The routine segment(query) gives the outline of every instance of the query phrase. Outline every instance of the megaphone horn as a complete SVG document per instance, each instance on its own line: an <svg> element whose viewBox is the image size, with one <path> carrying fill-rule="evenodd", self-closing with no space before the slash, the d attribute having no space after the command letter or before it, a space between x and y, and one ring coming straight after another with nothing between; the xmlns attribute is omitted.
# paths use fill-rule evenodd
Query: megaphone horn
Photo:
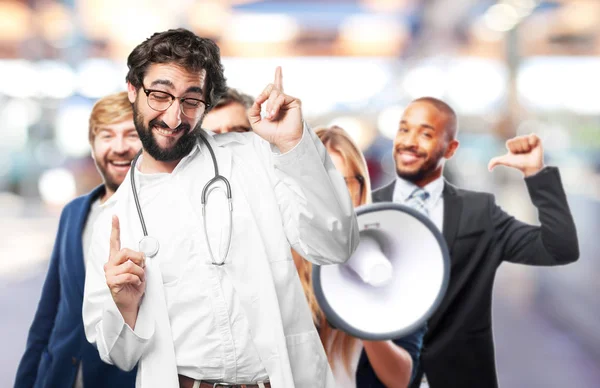
<svg viewBox="0 0 600 388"><path fill-rule="evenodd" d="M328 321L335 327L355 337L366 340L386 340L398 338L408 335L424 325L440 304L448 286L450 267L449 252L443 236L430 219L412 208L390 202L359 206L356 211L360 234L360 244L346 263L337 265L313 266L313 287L317 301Z"/></svg>

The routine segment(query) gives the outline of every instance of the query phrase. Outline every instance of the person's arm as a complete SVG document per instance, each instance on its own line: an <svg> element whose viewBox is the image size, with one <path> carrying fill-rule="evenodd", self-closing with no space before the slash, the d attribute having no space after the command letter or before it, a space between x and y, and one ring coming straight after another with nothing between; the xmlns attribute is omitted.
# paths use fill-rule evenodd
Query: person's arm
<svg viewBox="0 0 600 388"><path fill-rule="evenodd" d="M278 67L275 72L274 83L268 85L256 99L248 114L253 130L261 139L256 138L262 153L281 214L286 236L292 248L309 261L317 264L340 263L344 262L351 256L359 242L357 221L350 195L344 181L332 162L319 138L307 127L302 118L301 103L299 99L286 95L283 91L282 70Z"/></svg>
<svg viewBox="0 0 600 388"><path fill-rule="evenodd" d="M577 260L579 256L578 240L575 226L557 168L553 167L547 167L533 175L525 178L526 184L533 203L538 210L540 226L533 226L522 222L509 215L494 203L494 198L490 197L491 216L499 243L503 250L503 259L510 262L544 266L568 264Z"/></svg>
<svg viewBox="0 0 600 388"><path fill-rule="evenodd" d="M506 146L508 152L504 155L493 158L487 167L491 170L496 166L501 165L519 170L523 173L531 199L539 214L540 227L529 225L519 221L507 214L495 204L494 197L490 196L489 202L490 216L493 223L498 244L503 250L503 259L511 262L538 265L555 265L566 264L577 260L579 256L578 240L575 225L568 204L558 170L554 167L544 167L542 141L534 134L524 136L518 136L507 141Z"/></svg>
<svg viewBox="0 0 600 388"><path fill-rule="evenodd" d="M40 300L33 321L29 330L25 351L18 367L15 380L15 387L33 387L37 378L38 369L42 353L47 346L56 318L60 296L60 278L59 274L60 244L60 239L64 231L62 226L69 208L68 204L61 214L58 230L47 273L41 293Z"/></svg>
<svg viewBox="0 0 600 388"><path fill-rule="evenodd" d="M405 388L411 383L418 368L419 360L423 341L423 337L426 331L426 326L423 326L413 333L407 336L391 341L363 341L363 345L370 364L374 371L379 381L389 388Z"/></svg>
<svg viewBox="0 0 600 388"><path fill-rule="evenodd" d="M293 149L284 154L271 154L273 187L282 215L286 235L293 249L306 259L316 264L342 263L346 261L354 251L359 241L357 220L348 190L343 179L332 162L324 146L314 132L305 125L302 138Z"/></svg>
<svg viewBox="0 0 600 388"><path fill-rule="evenodd" d="M378 341L374 342L368 341L363 341L364 348L370 363L378 379L388 388L406 388L409 384L412 371L412 359L406 350L390 341Z"/></svg>
<svg viewBox="0 0 600 388"><path fill-rule="evenodd" d="M97 347L100 357L104 362L115 365L126 372L133 369L151 342L154 334L154 320L146 304L142 302L138 303L139 312L136 308L135 314L130 315L118 307L107 284L109 276L105 272L111 252L111 222L113 208L106 208L99 216L94 226L88 262L86 269L86 278L82 313L85 332L88 341ZM133 263L127 265L133 266Z"/></svg>

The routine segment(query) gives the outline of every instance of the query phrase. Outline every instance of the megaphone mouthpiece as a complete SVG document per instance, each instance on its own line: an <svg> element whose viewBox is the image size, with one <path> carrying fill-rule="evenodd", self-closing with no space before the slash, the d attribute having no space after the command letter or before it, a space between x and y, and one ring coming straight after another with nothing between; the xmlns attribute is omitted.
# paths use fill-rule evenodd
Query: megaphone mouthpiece
<svg viewBox="0 0 600 388"><path fill-rule="evenodd" d="M360 243L354 253L346 263L349 268L360 277L362 281L372 286L379 287L386 285L391 281L393 273L392 263L385 257L377 240L370 236L361 237Z"/></svg>

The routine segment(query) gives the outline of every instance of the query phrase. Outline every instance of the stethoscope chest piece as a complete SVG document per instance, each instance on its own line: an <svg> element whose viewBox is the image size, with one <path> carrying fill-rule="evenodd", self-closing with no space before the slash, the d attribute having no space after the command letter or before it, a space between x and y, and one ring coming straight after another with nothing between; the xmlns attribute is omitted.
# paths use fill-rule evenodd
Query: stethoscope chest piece
<svg viewBox="0 0 600 388"><path fill-rule="evenodd" d="M200 134L199 138L205 143L211 155L215 176L203 187L201 201L204 226L204 233L209 252L212 259L212 264L219 266L223 265L230 249L232 233L232 202L231 187L229 181L223 176L219 175L217 161L213 149L204 135ZM206 214L205 208L209 194L215 187L211 186L220 180L225 186L226 195L229 203L229 230L227 244L224 255L219 262L215 260L207 233ZM143 150L140 150L132 161L130 169L130 176L133 195L140 222L144 236L139 242L139 251L144 253L146 257L151 258L155 256L159 250L159 243L157 239L148 235L142 211L139 200L134 176L135 176L136 163Z"/></svg>
<svg viewBox="0 0 600 388"><path fill-rule="evenodd" d="M149 236L144 236L139 243L139 251L144 253L145 257L150 258L154 257L158 253L159 249L159 243L157 239L153 237Z"/></svg>

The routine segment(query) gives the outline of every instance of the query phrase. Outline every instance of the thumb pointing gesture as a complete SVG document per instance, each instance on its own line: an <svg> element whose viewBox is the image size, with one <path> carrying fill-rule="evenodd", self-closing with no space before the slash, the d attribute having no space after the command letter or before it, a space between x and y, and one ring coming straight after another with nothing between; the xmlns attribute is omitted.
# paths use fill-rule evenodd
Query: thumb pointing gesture
<svg viewBox="0 0 600 388"><path fill-rule="evenodd" d="M533 175L543 167L543 154L542 143L538 136L534 134L524 136L518 136L508 140L506 143L507 153L503 155L492 158L487 166L490 171L496 166L501 165L517 169L523 172L527 176Z"/></svg>

